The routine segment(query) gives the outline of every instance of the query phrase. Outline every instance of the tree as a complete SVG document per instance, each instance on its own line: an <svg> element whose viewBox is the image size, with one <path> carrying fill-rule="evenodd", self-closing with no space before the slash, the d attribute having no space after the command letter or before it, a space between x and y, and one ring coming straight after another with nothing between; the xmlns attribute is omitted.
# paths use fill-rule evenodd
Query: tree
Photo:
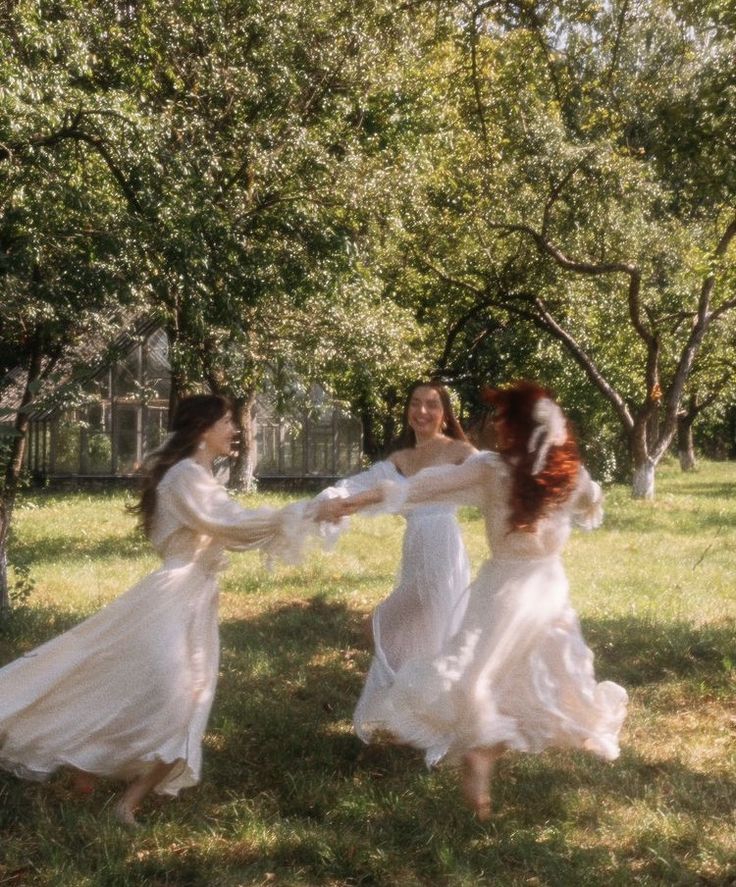
<svg viewBox="0 0 736 887"><path fill-rule="evenodd" d="M395 22L395 7L388 2L351 4L342 9L325 0L304 7L288 2L198 2L184 6L143 1L132 6L108 7L90 18L78 5L66 24L82 33L96 61L86 84L93 93L115 90L136 103L135 128L109 134L108 151L117 169L126 171L119 182L152 303L170 335L175 392L205 384L234 398L241 434L241 452L232 472L238 486L248 487L253 469L251 417L255 396L275 359L293 356L294 365L314 334L316 307L328 319L346 281L362 276L355 263L362 221L356 195L367 191L357 183L367 145L376 139L376 130L368 130L361 108L374 90L384 87L379 79L392 52L402 52L405 39ZM323 342L336 341L322 322Z"/></svg>
<svg viewBox="0 0 736 887"><path fill-rule="evenodd" d="M672 442L687 382L713 332L736 306L733 294L736 179L729 141L734 115L722 98L734 85L732 32L721 26L721 6L668 5L660 2L596 4L576 2L456 3L444 5L450 35L427 62L441 78L445 101L441 117L423 143L428 162L420 198L402 218L401 240L417 271L420 296L456 339L461 326L499 313L557 340L612 409L628 440L633 461L633 494L650 498L654 493L654 469ZM438 306L437 293L453 292L452 310Z"/></svg>

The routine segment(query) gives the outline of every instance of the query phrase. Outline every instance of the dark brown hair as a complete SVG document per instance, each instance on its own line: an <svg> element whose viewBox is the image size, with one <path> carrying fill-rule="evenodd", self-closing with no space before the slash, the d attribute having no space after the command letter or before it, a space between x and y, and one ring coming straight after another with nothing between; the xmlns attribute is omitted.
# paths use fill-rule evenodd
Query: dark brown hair
<svg viewBox="0 0 736 887"><path fill-rule="evenodd" d="M226 415L231 409L231 403L224 397L217 395L194 395L182 399L177 406L171 424L171 434L164 444L148 456L143 466L140 500L129 510L137 515L141 526L146 535L150 536L156 503L156 490L165 473L176 463L193 455L200 441L201 435Z"/></svg>
<svg viewBox="0 0 736 887"><path fill-rule="evenodd" d="M554 399L550 392L535 383L521 380L501 389L485 389L481 394L482 400L495 409L492 419L497 429L497 450L512 471L511 512L510 517L511 529L533 532L539 520L547 514L553 506L564 502L570 495L576 483L580 462L577 444L570 423L566 423L567 437L563 445L551 447L544 464L537 474L532 473L536 452L528 452L528 441L537 424L533 416L534 405L542 398Z"/></svg>
<svg viewBox="0 0 736 887"><path fill-rule="evenodd" d="M403 410L401 431L393 450L416 447L416 435L409 423L409 411L412 398L417 389L421 387L428 387L437 392L443 407L443 423L442 434L449 438L463 441L468 440L453 410L448 390L442 383L436 380L418 381L412 384L408 391Z"/></svg>

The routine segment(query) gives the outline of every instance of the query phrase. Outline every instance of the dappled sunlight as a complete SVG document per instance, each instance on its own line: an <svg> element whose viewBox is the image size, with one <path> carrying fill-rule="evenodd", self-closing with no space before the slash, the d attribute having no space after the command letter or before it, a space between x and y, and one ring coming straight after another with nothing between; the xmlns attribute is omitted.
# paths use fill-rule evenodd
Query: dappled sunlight
<svg viewBox="0 0 736 887"><path fill-rule="evenodd" d="M537 885L726 884L734 878L736 787L735 671L736 615L732 578L736 573L736 550L699 519L698 501L710 513L735 514L731 500L693 494L696 485L709 484L706 469L670 491L660 484L667 505L632 503L623 489L608 497L608 524L595 533L574 532L564 557L586 640L594 653L597 678L621 682L632 696L619 760L608 763L579 752L551 751L540 756L504 755L494 785L494 814L489 824L481 826L464 807L453 768L428 772L418 751L392 746L365 746L351 733L352 712L371 658L361 630L362 619L391 588L402 542L400 521L358 519L331 555L312 552L303 568L281 567L266 573L256 552L234 555L222 580L220 681L205 742L203 782L174 801L154 798L147 804L140 833L122 834L109 813L116 786L103 784L89 799L75 796L63 774L40 786L0 774L0 824L5 840L0 880L33 859L46 871L69 873L66 884L96 884L91 866L103 853L122 883L234 887L241 884L340 885ZM79 622L98 602L123 590L129 577L139 578L154 558L137 552L126 516L104 525L99 509L117 509L117 501L59 497L60 514L51 503L19 513L17 534L36 586L26 606L13 613L0 632L2 663ZM476 566L485 555L484 527L470 512L461 523ZM89 539L73 529L69 550L61 556L64 523L95 528ZM51 884L29 870L28 884ZM640 520L654 526L640 533Z"/></svg>

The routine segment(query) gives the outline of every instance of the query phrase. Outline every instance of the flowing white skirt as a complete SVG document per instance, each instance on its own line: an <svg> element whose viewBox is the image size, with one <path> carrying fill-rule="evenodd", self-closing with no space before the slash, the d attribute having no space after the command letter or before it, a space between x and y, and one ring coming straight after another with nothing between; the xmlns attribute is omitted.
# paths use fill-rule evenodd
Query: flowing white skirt
<svg viewBox="0 0 736 887"><path fill-rule="evenodd" d="M409 512L402 548L402 558L394 591L374 610L372 619L374 654L353 718L355 733L366 742L370 737L370 729L365 725L366 713L371 708L373 697L392 684L397 670L405 663L420 655L436 655L458 629L465 613L470 581L470 567L453 506L424 506Z"/></svg>
<svg viewBox="0 0 736 887"><path fill-rule="evenodd" d="M535 560L496 559L486 563L471 587L470 600L461 628L438 656L419 656L405 663L396 673L391 685L374 694L362 713L365 732L385 731L401 742L423 749L429 766L446 757L456 758L468 749L501 745L511 749L536 753L550 746L582 748L611 761L619 754L618 735L626 714L627 698L626 690L611 681L596 682L593 669L593 655L584 643L576 614L569 604L567 582L561 560L557 556Z"/></svg>
<svg viewBox="0 0 736 887"><path fill-rule="evenodd" d="M157 762L178 763L155 791L171 795L199 781L202 741L216 688L219 654L216 574L190 562L168 562L110 604L80 624L0 669L0 766L25 778L44 779L60 766L71 766L94 774L129 780L145 773Z"/></svg>

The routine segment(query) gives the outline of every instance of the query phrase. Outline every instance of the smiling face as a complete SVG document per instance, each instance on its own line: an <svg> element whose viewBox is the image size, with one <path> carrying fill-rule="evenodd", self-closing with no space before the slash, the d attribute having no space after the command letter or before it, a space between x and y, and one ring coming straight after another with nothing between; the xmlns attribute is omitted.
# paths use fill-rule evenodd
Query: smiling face
<svg viewBox="0 0 736 887"><path fill-rule="evenodd" d="M201 439L204 443L207 451L211 458L219 456L229 456L232 450L233 441L237 430L233 421L232 414L228 411L225 415L206 430L202 435Z"/></svg>
<svg viewBox="0 0 736 887"><path fill-rule="evenodd" d="M435 436L442 433L445 420L444 408L439 392L430 386L420 385L412 393L408 406L407 417L408 423L414 432L418 441L430 439Z"/></svg>

